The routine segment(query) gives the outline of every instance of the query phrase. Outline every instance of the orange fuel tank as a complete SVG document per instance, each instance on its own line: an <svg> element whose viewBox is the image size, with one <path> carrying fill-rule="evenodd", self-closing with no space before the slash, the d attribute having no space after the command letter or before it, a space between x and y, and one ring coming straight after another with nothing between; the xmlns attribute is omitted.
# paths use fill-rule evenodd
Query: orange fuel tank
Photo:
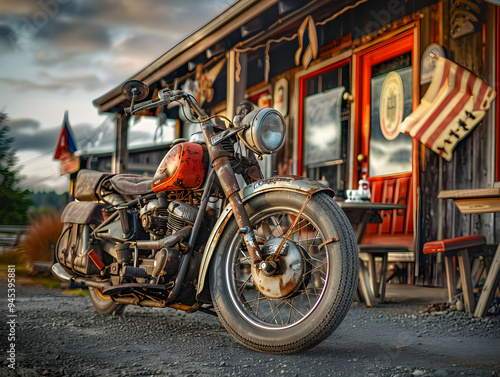
<svg viewBox="0 0 500 377"><path fill-rule="evenodd" d="M199 188L203 183L205 176L205 166L203 148L199 143L183 142L173 146L165 156L159 166L154 176L152 186L153 191L157 192Z"/></svg>

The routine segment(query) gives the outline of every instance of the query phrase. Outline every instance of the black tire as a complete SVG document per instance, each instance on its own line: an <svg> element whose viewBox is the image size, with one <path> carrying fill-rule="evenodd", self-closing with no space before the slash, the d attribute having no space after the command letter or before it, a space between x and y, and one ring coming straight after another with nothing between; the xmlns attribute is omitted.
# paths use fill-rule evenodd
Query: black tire
<svg viewBox="0 0 500 377"><path fill-rule="evenodd" d="M103 295L100 290L90 287L89 288L90 297L94 307L99 314L106 315L111 315L113 316L122 314L126 307L126 304L118 304L113 301L110 296Z"/></svg>
<svg viewBox="0 0 500 377"><path fill-rule="evenodd" d="M358 279L358 252L354 232L346 216L335 201L326 194L321 192L314 195L305 208L297 225L289 236L301 251L303 268L300 282L296 287L294 293L283 298L269 298L255 287L253 275L247 276L249 267L254 274L255 270L248 261L249 257L233 216L226 226L217 246L210 268L210 289L215 308L221 321L228 331L242 344L257 351L279 354L289 354L299 352L314 346L331 334L340 324L349 310L354 298ZM261 248L266 240L286 232L285 222L289 227L307 198L305 194L289 191L273 191L251 198L245 206ZM339 237L339 241L322 244L333 237Z"/></svg>

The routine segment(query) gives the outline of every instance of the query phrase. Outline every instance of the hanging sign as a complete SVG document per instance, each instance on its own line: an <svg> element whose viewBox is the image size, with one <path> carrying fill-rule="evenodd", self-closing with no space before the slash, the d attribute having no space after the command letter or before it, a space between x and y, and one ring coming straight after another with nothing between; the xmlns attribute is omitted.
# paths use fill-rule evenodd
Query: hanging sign
<svg viewBox="0 0 500 377"><path fill-rule="evenodd" d="M76 173L80 168L80 159L73 154L72 154L65 150L63 150L62 152L61 150L60 158L59 158L61 163L60 172L61 175L68 174Z"/></svg>
<svg viewBox="0 0 500 377"><path fill-rule="evenodd" d="M380 122L381 130L385 138L389 140L395 139L399 133L399 126L402 121L404 106L404 94L403 83L400 75L396 72L390 72L385 79L382 87L380 101Z"/></svg>

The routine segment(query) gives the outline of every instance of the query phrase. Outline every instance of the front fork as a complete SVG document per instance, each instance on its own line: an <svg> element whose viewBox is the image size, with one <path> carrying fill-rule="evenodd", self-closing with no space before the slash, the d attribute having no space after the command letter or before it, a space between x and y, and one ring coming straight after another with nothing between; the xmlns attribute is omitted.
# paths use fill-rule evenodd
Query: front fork
<svg viewBox="0 0 500 377"><path fill-rule="evenodd" d="M223 190L231 205L240 233L243 234L243 238L254 266L259 266L263 260L260 248L257 241L256 237L245 209L239 193L240 189L239 185L229 159L229 153L223 149L221 145L212 145L211 138L215 133L213 129L213 125L209 122L204 122L201 127L205 137L213 167L218 177Z"/></svg>

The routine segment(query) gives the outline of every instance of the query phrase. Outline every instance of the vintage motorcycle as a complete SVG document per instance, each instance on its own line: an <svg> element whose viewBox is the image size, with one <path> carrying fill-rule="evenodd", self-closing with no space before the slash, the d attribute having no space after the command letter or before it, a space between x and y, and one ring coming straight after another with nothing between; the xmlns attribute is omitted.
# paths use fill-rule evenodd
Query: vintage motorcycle
<svg viewBox="0 0 500 377"><path fill-rule="evenodd" d="M280 176L264 179L257 158L278 151L284 143L286 134L285 121L279 112L270 108L254 108L248 101L239 106L234 121L225 118L228 127L215 116L209 117L191 95L179 90L161 89L157 99L141 102L148 95L148 87L142 82L133 80L124 84L121 91L131 102L124 112L128 114L177 101L188 112L185 116L199 123L202 131L192 135L190 140L179 139L174 142L152 178L128 174L115 175L83 169L78 173L74 190L76 200L67 205L61 217L64 227L56 247L57 263L52 266L53 274L61 280L88 287L94 308L101 314L119 315L129 305L172 308L189 312L200 311L216 315L235 339L253 350L281 354L300 352L317 344L334 331L345 317L353 300L357 284L358 261L356 241L352 228L344 213L333 199L334 191L315 181L299 176ZM246 183L241 189L239 181Z"/></svg>

